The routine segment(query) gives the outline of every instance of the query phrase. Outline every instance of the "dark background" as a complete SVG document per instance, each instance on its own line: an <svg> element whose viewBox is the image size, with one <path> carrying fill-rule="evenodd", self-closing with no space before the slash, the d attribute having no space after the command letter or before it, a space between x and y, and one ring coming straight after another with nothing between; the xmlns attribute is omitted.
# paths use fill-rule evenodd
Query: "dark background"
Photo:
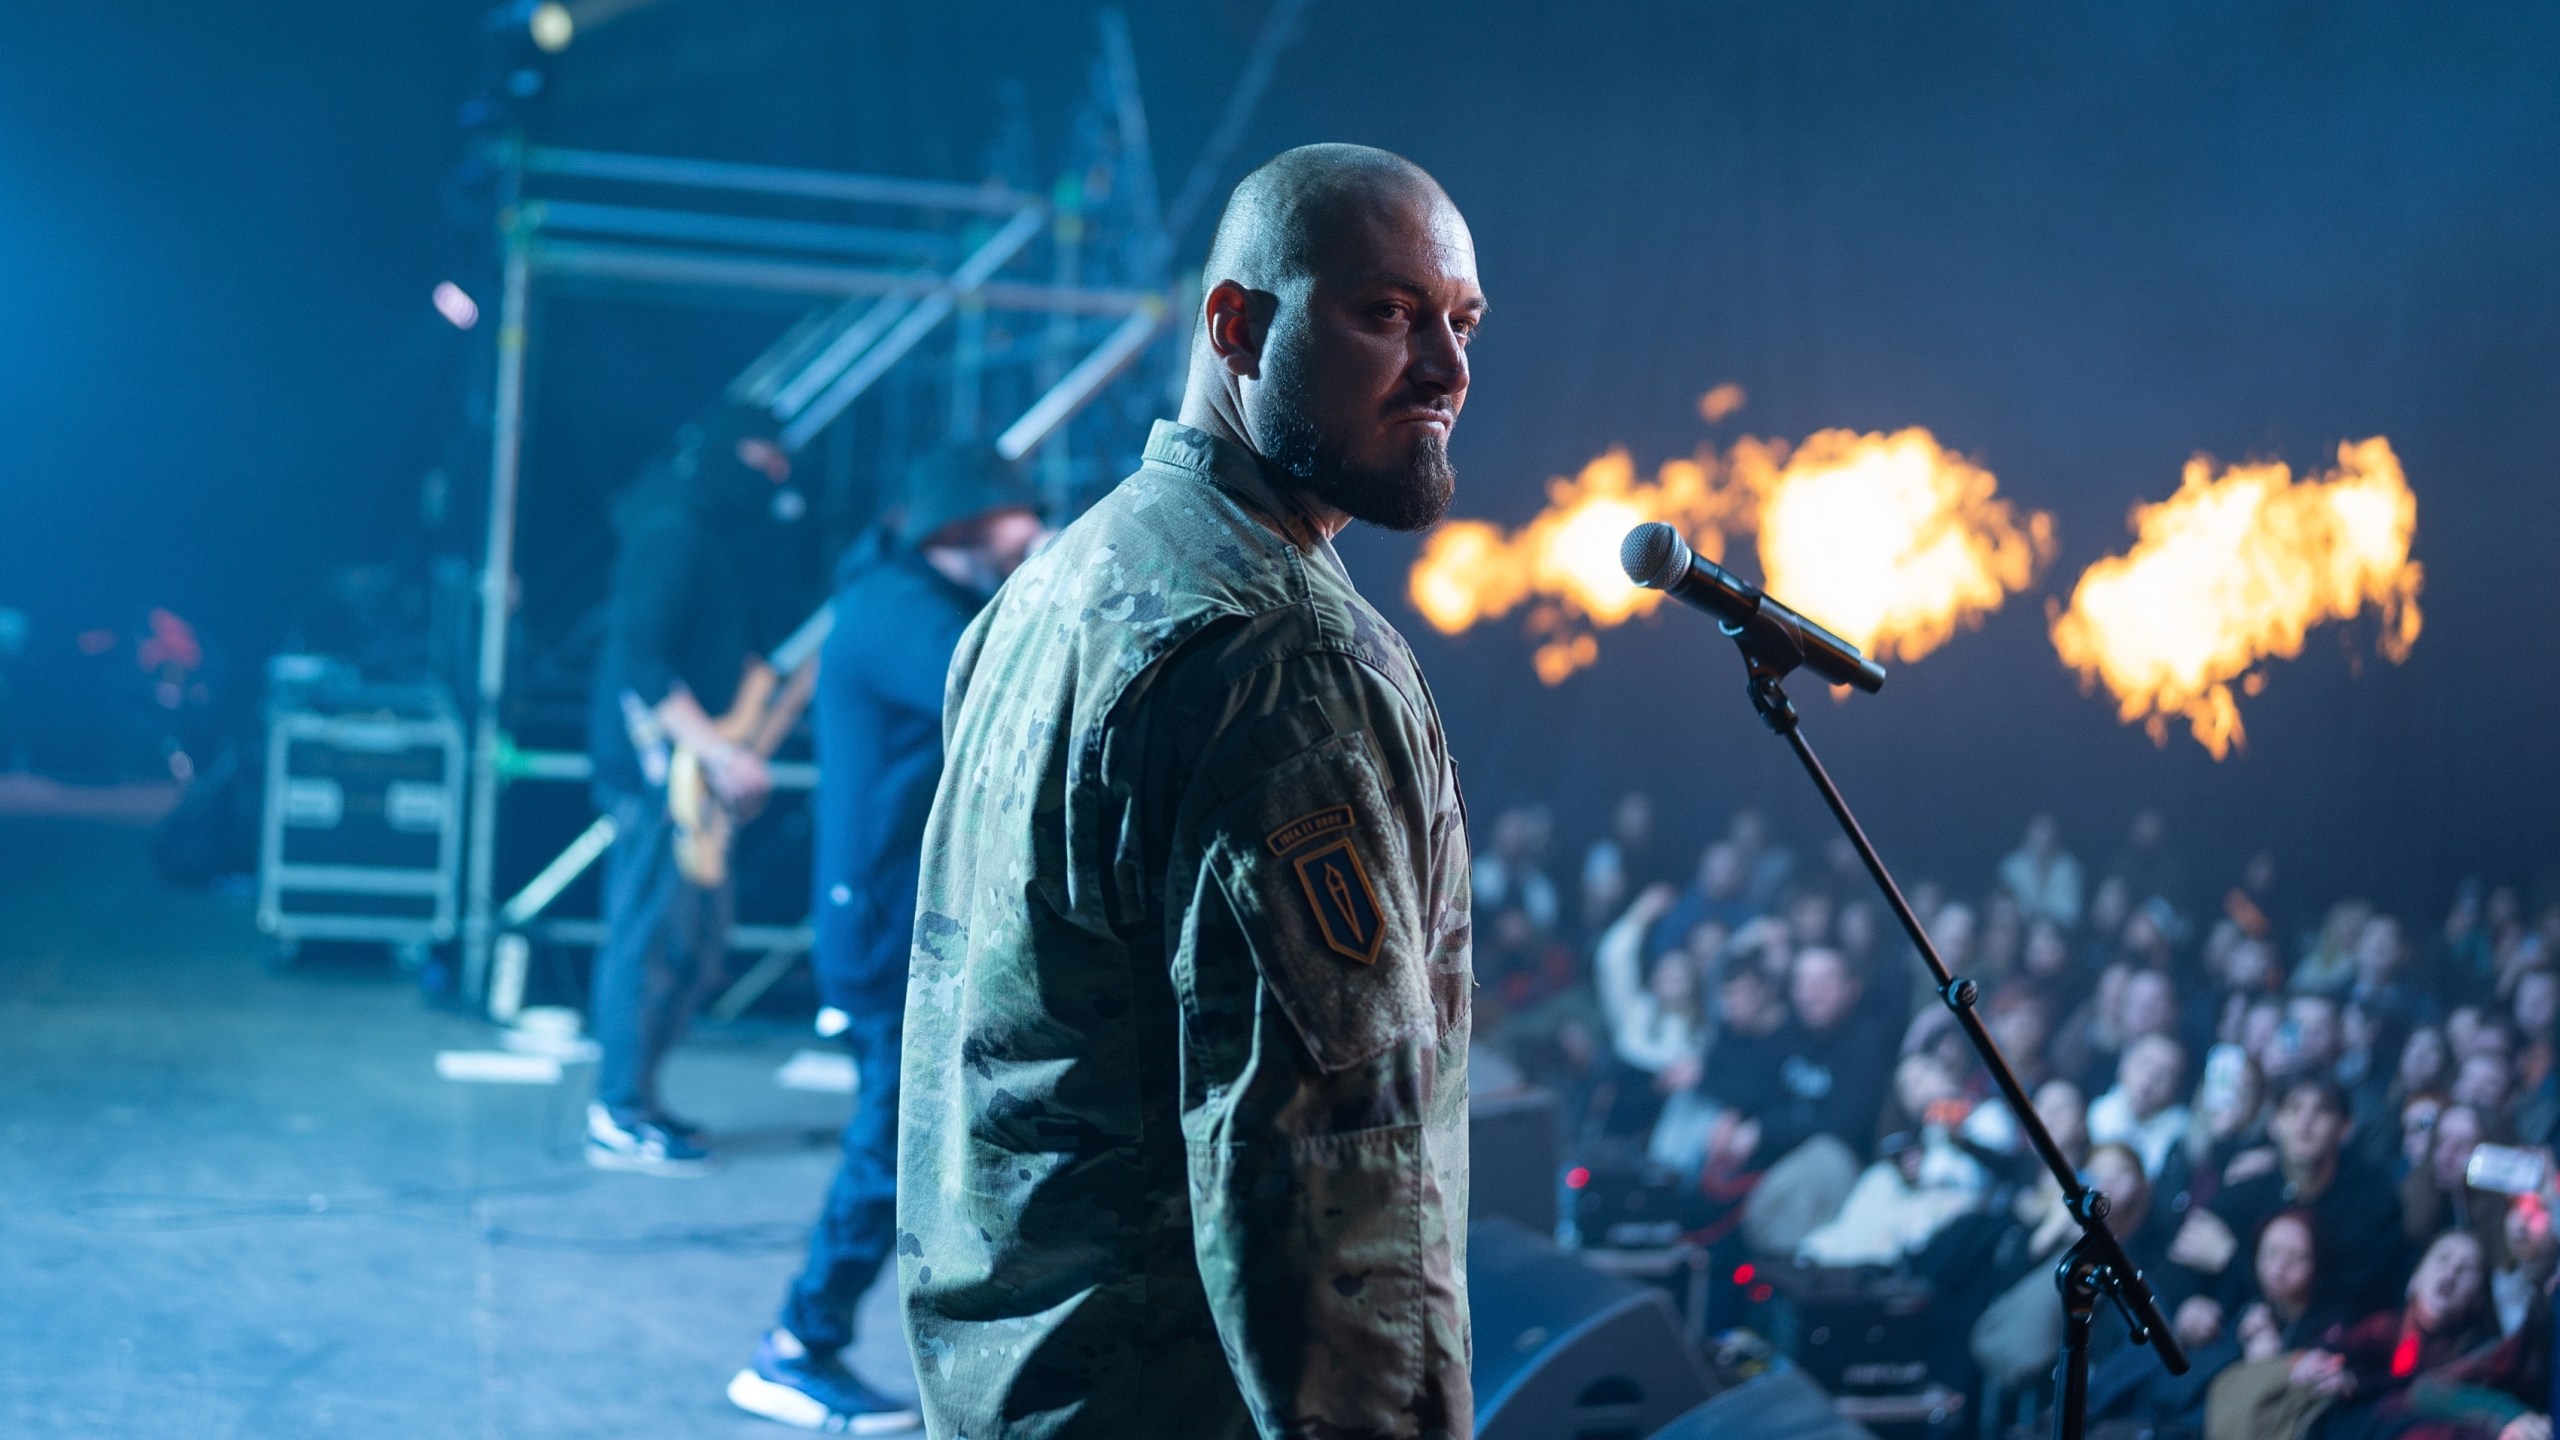
<svg viewBox="0 0 2560 1440"><path fill-rule="evenodd" d="M1540 504L1543 482L1622 442L1647 466L1699 444L1698 393L1735 379L1752 399L1728 434L1926 425L2058 521L2062 553L2035 591L1852 705L1807 696L1813 735L1905 867L1976 884L2033 808L2052 807L2085 857L2103 862L2137 804L2161 804L2197 878L2219 882L2252 847L2273 845L2298 902L2353 888L2432 914L2464 873L2530 878L2560 857L2546 657L2560 648L2548 539L2560 531L2560 275L2560 13L2537 5L2329 3L2050 8L1924 3L1376 7L1318 0L1241 154L1343 138L1397 148L1436 172L1469 215L1494 307L1458 448L1462 513L1517 524ZM466 495L484 482L462 397L489 328L456 333L425 302L449 275L491 300L483 256L445 194L481 52L476 6L146 3L11 8L0 34L0 603L30 613L34 656L165 604L246 665L288 636L329 568L414 550L419 476L446 465ZM1093 48L1091 12L1076 6L924 0L660 0L573 45L543 105L544 138L620 149L966 178L984 161L1009 83L1055 165ZM2124 540L2127 507L2168 493L2191 452L2325 465L2339 439L2389 435L2418 494L2426 631L2404 667L2374 660L2369 624L2324 629L2245 706L2249 749L2218 765L2179 732L2160 750L2064 672L2044 637L2043 600ZM1476 811L1542 798L1579 834L1623 785L1650 783L1687 843L1748 801L1809 840L1821 817L1781 749L1749 717L1734 660L1703 622L1680 614L1602 634L1599 666L1547 691L1510 624L1443 641L1402 600L1412 538L1359 533L1343 547L1368 590L1413 637L1446 709ZM527 481L526 569L591 570L604 544L600 504L666 425L784 323L629 311L551 319L543 410ZM1187 171L1262 19L1261 0L1130 5L1165 189Z"/></svg>

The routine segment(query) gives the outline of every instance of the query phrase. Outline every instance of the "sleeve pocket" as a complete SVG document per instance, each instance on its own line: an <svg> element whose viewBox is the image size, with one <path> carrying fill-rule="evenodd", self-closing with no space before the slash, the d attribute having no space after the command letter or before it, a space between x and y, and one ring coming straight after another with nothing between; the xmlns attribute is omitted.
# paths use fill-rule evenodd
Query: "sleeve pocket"
<svg viewBox="0 0 2560 1440"><path fill-rule="evenodd" d="M1207 858L1251 948L1259 972L1321 1069L1335 1072L1374 1060L1400 1039L1429 1027L1433 1010L1426 974L1429 937L1424 930L1417 860L1367 743L1358 733L1335 736L1273 767L1257 785L1222 810Z"/></svg>

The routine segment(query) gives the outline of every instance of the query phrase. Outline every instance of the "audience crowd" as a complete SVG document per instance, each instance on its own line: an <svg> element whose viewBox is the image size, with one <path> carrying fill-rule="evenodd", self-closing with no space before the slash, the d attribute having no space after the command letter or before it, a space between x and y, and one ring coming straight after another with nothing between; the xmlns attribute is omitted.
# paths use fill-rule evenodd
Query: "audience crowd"
<svg viewBox="0 0 2560 1440"><path fill-rule="evenodd" d="M2560 899L2468 883L2440 921L2397 917L2355 898L2299 908L2262 853L2226 885L2187 873L2157 811L2143 811L2105 865L2085 864L2041 815L1982 887L1914 884L1910 900L1953 972L1979 982L1981 1014L2065 1152L2113 1203L2108 1222L2151 1281L2195 1365L2174 1379L2102 1312L2092 1380L2092 1419L2134 1429L2227 1438L2550 1440L2554 1244L2550 1147L2560 1126ZM1664 854L1646 796L1631 794L1573 870L1553 871L1551 818L1535 806L1498 813L1475 866L1480 1089L1516 1076L1557 1092L1577 1178L1616 1168L1677 1189L1690 1236L1759 1266L1878 1271L1931 1282L1930 1374L2014 1407L2046 1392L2063 1321L2051 1271L2074 1226L1995 1089L1845 840L1799 853L1747 810L1690 866Z"/></svg>

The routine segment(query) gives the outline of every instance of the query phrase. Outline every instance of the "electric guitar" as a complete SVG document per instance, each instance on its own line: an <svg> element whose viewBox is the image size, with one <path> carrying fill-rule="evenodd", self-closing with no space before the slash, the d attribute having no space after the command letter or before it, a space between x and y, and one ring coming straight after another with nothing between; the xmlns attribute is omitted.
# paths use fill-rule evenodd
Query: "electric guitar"
<svg viewBox="0 0 2560 1440"><path fill-rule="evenodd" d="M649 760L663 756L668 811L674 827L672 844L679 871L689 883L706 888L719 886L729 878L729 852L737 829L754 818L760 804L740 808L723 799L711 785L704 757L669 734L634 696L625 694L625 711L646 769L656 769ZM814 690L817 653L833 623L831 603L806 621L768 657L750 657L733 703L713 724L723 738L763 759L772 758L802 714Z"/></svg>

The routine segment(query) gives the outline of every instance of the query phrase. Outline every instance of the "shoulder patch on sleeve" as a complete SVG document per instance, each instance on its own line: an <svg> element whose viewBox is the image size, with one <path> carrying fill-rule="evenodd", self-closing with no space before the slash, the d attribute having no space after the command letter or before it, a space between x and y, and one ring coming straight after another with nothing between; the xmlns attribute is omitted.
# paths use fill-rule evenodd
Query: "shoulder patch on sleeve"
<svg viewBox="0 0 2560 1440"><path fill-rule="evenodd" d="M1363 964L1374 964L1384 940L1385 923L1373 886L1347 834L1297 856L1293 863L1302 888L1315 914L1319 931L1330 949Z"/></svg>
<svg viewBox="0 0 2560 1440"><path fill-rule="evenodd" d="M1351 829L1356 821L1350 805L1336 805L1302 816L1271 832L1266 841L1274 856L1285 857L1290 851L1317 839Z"/></svg>

